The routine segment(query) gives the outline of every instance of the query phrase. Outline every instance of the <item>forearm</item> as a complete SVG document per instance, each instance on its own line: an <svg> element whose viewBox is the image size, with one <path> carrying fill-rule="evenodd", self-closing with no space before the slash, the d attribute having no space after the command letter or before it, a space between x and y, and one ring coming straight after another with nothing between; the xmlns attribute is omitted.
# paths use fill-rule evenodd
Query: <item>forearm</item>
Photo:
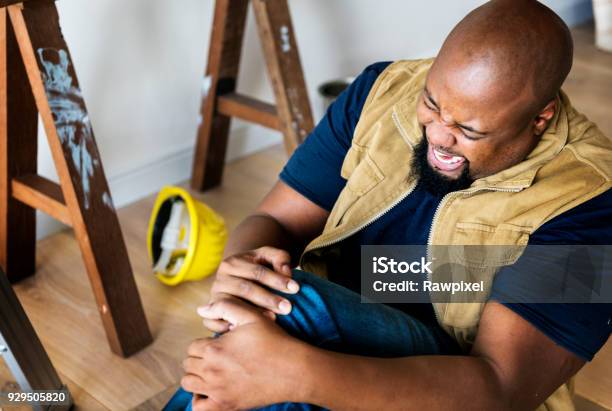
<svg viewBox="0 0 612 411"><path fill-rule="evenodd" d="M264 246L270 246L285 250L291 253L293 259L296 259L301 245L293 237L277 220L270 216L262 213L257 213L249 216L242 221L231 233L226 246L224 254L225 257Z"/></svg>
<svg viewBox="0 0 612 411"><path fill-rule="evenodd" d="M305 365L307 378L303 401L317 404L329 409L374 410L386 409L391 410L400 409L404 410L441 409L445 410L486 409L504 410L510 408L504 398L499 380L491 366L483 359L467 356L421 356L387 359L363 357L336 353L311 347Z"/></svg>

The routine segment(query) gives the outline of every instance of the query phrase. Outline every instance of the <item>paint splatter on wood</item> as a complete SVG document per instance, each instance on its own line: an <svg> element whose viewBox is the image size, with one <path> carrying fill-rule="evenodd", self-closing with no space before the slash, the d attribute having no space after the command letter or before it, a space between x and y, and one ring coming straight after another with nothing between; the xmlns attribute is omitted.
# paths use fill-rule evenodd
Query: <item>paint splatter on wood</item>
<svg viewBox="0 0 612 411"><path fill-rule="evenodd" d="M305 119L302 113L299 108L300 106L300 97L297 90L291 87L287 89L287 95L289 99L292 112L292 116L293 120L292 123L292 127L298 135L299 134L304 139L308 132L304 129L303 124Z"/></svg>
<svg viewBox="0 0 612 411"><path fill-rule="evenodd" d="M281 49L283 53L288 53L291 49L289 30L289 28L285 25L284 25L280 27L281 47Z"/></svg>
<svg viewBox="0 0 612 411"><path fill-rule="evenodd" d="M105 191L102 197L102 202L108 207L113 210L114 210L114 205L112 201L112 199L109 193Z"/></svg>
<svg viewBox="0 0 612 411"><path fill-rule="evenodd" d="M81 178L81 185L83 189L83 205L87 210L90 205L90 191L91 183L94 173L94 167L99 164L92 161L92 157L88 150L88 145L93 139L91 124L79 89L73 86L73 80L68 70L70 64L66 50L46 48L38 48L37 54L44 71L42 75L50 107L54 117L58 136L63 144L69 147L72 161Z"/></svg>
<svg viewBox="0 0 612 411"><path fill-rule="evenodd" d="M201 97L204 98L208 95L210 88L212 84L212 79L210 75L208 75L203 77L201 88Z"/></svg>

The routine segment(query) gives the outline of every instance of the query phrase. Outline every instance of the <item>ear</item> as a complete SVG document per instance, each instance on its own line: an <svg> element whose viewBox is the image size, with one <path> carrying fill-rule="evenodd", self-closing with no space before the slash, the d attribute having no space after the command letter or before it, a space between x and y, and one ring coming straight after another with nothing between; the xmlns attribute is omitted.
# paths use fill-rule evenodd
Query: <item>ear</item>
<svg viewBox="0 0 612 411"><path fill-rule="evenodd" d="M537 115L534 120L534 133L538 136L542 135L548 126L551 120L555 113L557 105L557 100L556 98L547 103L547 104Z"/></svg>

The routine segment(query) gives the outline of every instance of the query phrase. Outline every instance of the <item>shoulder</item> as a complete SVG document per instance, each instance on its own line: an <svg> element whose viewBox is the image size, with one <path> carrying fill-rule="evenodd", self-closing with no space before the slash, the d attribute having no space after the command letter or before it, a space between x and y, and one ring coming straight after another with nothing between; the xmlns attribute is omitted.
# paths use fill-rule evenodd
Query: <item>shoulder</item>
<svg viewBox="0 0 612 411"><path fill-rule="evenodd" d="M429 59L409 60L404 60L396 61L386 67L384 71L380 73L376 81L372 86L370 91L364 104L364 112L378 112L386 109L397 102L418 95L424 86L426 76L434 60L434 58Z"/></svg>
<svg viewBox="0 0 612 411"><path fill-rule="evenodd" d="M537 229L532 235L530 239L530 244L612 244L612 188L603 193L561 214L550 220Z"/></svg>
<svg viewBox="0 0 612 411"><path fill-rule="evenodd" d="M394 62L388 61L381 62L377 62L369 65L358 75L343 94L338 98L339 102L345 101L347 105L356 110L360 111L364 104L372 88L381 75Z"/></svg>
<svg viewBox="0 0 612 411"><path fill-rule="evenodd" d="M392 91L396 88L399 87L403 88L407 83L420 83L424 78L433 63L434 59L432 57L427 59L407 60L400 60L388 65L379 77L376 87L381 89L381 91L386 92Z"/></svg>
<svg viewBox="0 0 612 411"><path fill-rule="evenodd" d="M391 61L379 61L381 62L376 62L369 65L363 70L363 74L373 74L377 76L381 74L389 65L393 64L393 62Z"/></svg>

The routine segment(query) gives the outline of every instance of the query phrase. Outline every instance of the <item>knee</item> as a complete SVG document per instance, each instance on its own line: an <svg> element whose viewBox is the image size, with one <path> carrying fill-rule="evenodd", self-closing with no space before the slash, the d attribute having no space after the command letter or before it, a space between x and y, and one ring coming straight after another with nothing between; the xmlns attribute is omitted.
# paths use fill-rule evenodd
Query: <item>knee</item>
<svg viewBox="0 0 612 411"><path fill-rule="evenodd" d="M292 278L297 281L300 287L298 292L294 294L290 294L278 291L273 291L277 294L282 296L291 302L292 306L292 310L289 314L278 317L281 318L296 318L301 319L301 317L318 315L329 312L328 308L329 298L329 288L332 284L328 281L309 272L294 269L292 273Z"/></svg>
<svg viewBox="0 0 612 411"><path fill-rule="evenodd" d="M293 270L293 278L297 281L300 287L299 291L293 295L275 291L278 294L286 298L291 302L292 306L291 313L284 315L277 315L276 322L291 335L308 342L318 345L320 345L326 341L333 340L338 338L338 332L325 299L323 289L326 285L326 280L304 271L298 270Z"/></svg>
<svg viewBox="0 0 612 411"><path fill-rule="evenodd" d="M319 291L319 287L317 283L317 279L315 275L301 270L294 269L292 273L292 278L297 281L300 287L298 292L294 294L285 293L277 290L271 290L275 293L285 298L291 302L292 308L291 312L286 315L278 316L281 318L298 317L305 312L314 312L325 308L325 304Z"/></svg>

